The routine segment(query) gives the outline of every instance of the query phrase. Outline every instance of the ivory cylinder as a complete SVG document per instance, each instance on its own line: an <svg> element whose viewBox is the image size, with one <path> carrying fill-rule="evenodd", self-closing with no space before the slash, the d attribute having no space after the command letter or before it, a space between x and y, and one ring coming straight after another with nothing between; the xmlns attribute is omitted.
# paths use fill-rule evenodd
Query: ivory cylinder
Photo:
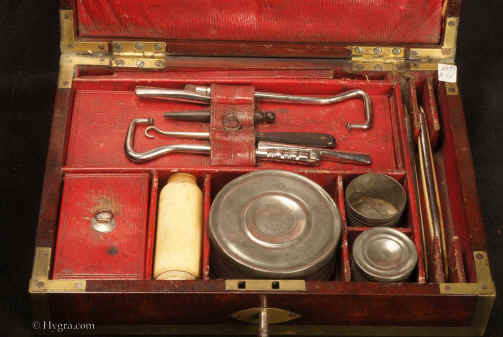
<svg viewBox="0 0 503 337"><path fill-rule="evenodd" d="M170 176L166 185L161 191L159 199L154 266L154 279L163 280L192 280L200 277L201 246L202 236L202 210L203 198L202 193L197 184L195 176L184 173L177 173Z"/></svg>

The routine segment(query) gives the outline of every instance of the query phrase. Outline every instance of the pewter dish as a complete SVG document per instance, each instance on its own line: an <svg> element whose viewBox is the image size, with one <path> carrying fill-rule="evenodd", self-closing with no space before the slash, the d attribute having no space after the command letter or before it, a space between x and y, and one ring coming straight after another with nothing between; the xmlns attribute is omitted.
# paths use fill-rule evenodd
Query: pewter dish
<svg viewBox="0 0 503 337"><path fill-rule="evenodd" d="M288 171L264 170L246 174L235 179L223 187L212 203L209 220L209 235L212 245L212 266L218 277L283 278L328 278L332 272L331 268L336 247L340 238L341 226L341 218L337 207L330 195L320 186L308 178Z"/></svg>

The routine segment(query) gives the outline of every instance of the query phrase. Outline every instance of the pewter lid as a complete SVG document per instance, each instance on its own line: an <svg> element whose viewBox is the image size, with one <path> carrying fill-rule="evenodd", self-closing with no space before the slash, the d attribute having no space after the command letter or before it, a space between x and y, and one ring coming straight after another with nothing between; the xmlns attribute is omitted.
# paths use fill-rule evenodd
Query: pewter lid
<svg viewBox="0 0 503 337"><path fill-rule="evenodd" d="M306 177L291 172L275 170L264 170L246 174L231 181L218 193L212 204L209 221L209 233L214 248L241 266L247 276L273 278L301 278L320 269L333 257L341 233L341 220L339 212L333 200L323 188Z"/></svg>
<svg viewBox="0 0 503 337"><path fill-rule="evenodd" d="M359 235L354 242L352 251L354 264L364 273L367 278L377 281L390 282L403 280L407 279L417 264L417 251L413 242L404 233L392 228L380 227L367 230Z"/></svg>

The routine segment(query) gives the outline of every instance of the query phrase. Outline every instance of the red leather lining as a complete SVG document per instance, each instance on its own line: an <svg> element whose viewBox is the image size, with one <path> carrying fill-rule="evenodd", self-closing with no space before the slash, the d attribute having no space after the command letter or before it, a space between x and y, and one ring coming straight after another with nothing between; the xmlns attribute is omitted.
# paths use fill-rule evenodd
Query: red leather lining
<svg viewBox="0 0 503 337"><path fill-rule="evenodd" d="M441 38L442 0L306 0L302 1L284 0L190 0L76 0L79 35L83 37L136 38L147 38L169 40L232 41L274 41L297 42L340 42L385 43L389 44L406 43L437 44Z"/></svg>
<svg viewBox="0 0 503 337"><path fill-rule="evenodd" d="M218 166L255 166L255 139L254 116L255 107L254 104L254 86L235 86L212 84L210 135L211 151L211 165Z"/></svg>

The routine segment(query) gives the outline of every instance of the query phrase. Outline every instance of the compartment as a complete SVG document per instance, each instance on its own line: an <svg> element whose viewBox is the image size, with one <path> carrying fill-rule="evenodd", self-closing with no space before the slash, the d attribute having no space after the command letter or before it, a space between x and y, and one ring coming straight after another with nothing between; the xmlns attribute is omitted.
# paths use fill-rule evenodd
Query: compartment
<svg viewBox="0 0 503 337"><path fill-rule="evenodd" d="M147 219L149 211L149 184L150 178L147 173L111 174L75 174L64 175L63 190L53 271L53 279L148 279L147 271L149 268L145 258L147 235Z"/></svg>
<svg viewBox="0 0 503 337"><path fill-rule="evenodd" d="M231 243L224 248L228 250L235 243L248 253L243 252L244 260L255 254L248 251L248 247L256 247L262 249L273 243L285 254L289 254L293 248L289 245L299 238L302 238L300 242L310 241L314 234L303 235L309 232L309 226L312 226L311 231L324 227L315 221L316 217L309 213L308 202L305 200L312 200L313 196L312 194L293 193L295 189L298 193L301 185L306 189L310 189L310 186L302 185L306 182L299 182L300 186L290 189L284 194L274 194L274 198L281 198L281 201L275 207L271 207L269 203L273 203L270 197L275 189L271 189L268 193L264 194L255 189L252 193L258 197L250 199L246 199L245 203L246 207L242 209L242 215L247 217L245 210L264 207L267 214L280 223L273 222L273 226L263 228L260 224L264 220L252 218L258 222L253 222L245 224L236 224L237 227L243 225L243 231L250 231L248 235L235 233L230 234L225 237L232 238ZM266 277L251 276L245 277L246 273L252 274L252 269L264 263L264 265L268 264L264 260L257 257L258 261L256 265L250 261L250 270L243 271L241 275L233 270L231 271L227 269L227 265L233 265L238 271L241 266L233 261L228 261L226 257L221 252L222 248L211 245L210 262L210 266L212 267L211 278L255 278L264 279L262 278L274 279L274 276ZM337 192L338 175L327 172L320 173L306 172L296 172L299 174L318 184L329 196L337 206L338 195ZM230 172L220 172L212 174L211 183L211 203L215 202L215 199L225 186L234 180L250 172L257 172L257 169L252 171ZM332 281L336 276L335 269L334 258L332 258L322 267L314 263L312 267L315 272L310 272L306 279L310 280L323 279L327 277ZM277 211L277 207L286 207L293 212L284 215L284 217L280 219L273 213ZM341 234L335 251L336 255L340 255L339 251L344 244L343 230L343 226L341 221ZM275 179L282 179L281 184L285 185L287 181L293 182L292 177L275 176ZM293 254L295 258L303 263L295 266L296 267L312 263ZM224 270L225 273L232 273L231 277L220 274L217 275L214 269ZM268 266L263 270L278 270L276 263ZM312 247L313 250L322 250L326 248L325 244L318 247ZM260 181L269 186L264 177L260 176ZM294 247L299 250L306 246L302 244ZM271 254L271 259L279 258L277 254ZM234 185L235 191L239 189L241 185ZM248 237L258 238L259 242L253 242L255 240ZM289 270L286 278L292 278ZM240 198L240 196L235 195L235 200ZM288 216L289 221L282 221ZM225 268L222 261L227 261ZM255 202L259 199L264 200L257 203ZM298 207L305 210L300 212ZM298 220L305 216L305 220ZM293 233L298 233L296 238ZM269 175L267 179L273 179Z"/></svg>
<svg viewBox="0 0 503 337"><path fill-rule="evenodd" d="M194 175L196 178L198 187L201 189L203 196L203 209L201 251L201 270L200 274L202 280L208 280L210 267L209 260L209 254L210 250L208 237L207 234L207 222L210 206L211 180L211 176L206 174L197 173L189 171L183 171L183 173L188 173ZM156 208L155 219L153 222L157 227L157 212L159 204L159 195L161 191L165 186L170 176L175 173L182 173L178 170L155 170L155 174L158 184L158 188L152 202ZM155 253L155 244L153 244L148 253L151 257L151 264L153 264L153 260ZM155 243L156 228L153 231L151 238L153 243ZM153 279L152 272L149 277Z"/></svg>
<svg viewBox="0 0 503 337"><path fill-rule="evenodd" d="M74 100L66 161L65 166L71 168L128 168L141 167L145 168L210 169L208 156L182 153L172 153L139 166L127 159L124 150L124 141L127 130L132 119L143 117L154 117L156 126L163 130L176 131L208 131L209 124L204 123L181 122L162 118L162 113L170 111L199 110L205 106L176 102L139 99L132 90L138 85L145 85L179 89L188 83L203 84L214 83L241 84L244 80L222 79L202 81L196 78L183 80L169 79L168 74L165 80L153 75L149 81L147 75L137 80L131 79L127 80L114 76L101 76L99 82L88 76L74 82ZM403 167L398 137L396 110L400 108L399 97L392 81L367 81L349 80L255 79L245 81L254 85L256 90L303 95L328 96L352 89L361 88L370 94L374 107L374 121L371 130L349 130L345 127L346 122L361 122L364 117L362 100L354 99L331 105L323 106L261 102L256 104L259 110L276 112L276 122L272 124L258 124L257 131L265 132L322 132L334 135L337 142L336 150L369 153L373 159L372 169L389 170ZM154 139L146 138L142 133L146 127L138 126L135 135L135 150L141 152L169 144L201 144L205 141L185 139L155 135ZM361 170L358 166L323 160L319 168L334 170ZM298 165L283 164L260 161L256 167L296 170Z"/></svg>
<svg viewBox="0 0 503 337"><path fill-rule="evenodd" d="M353 247L354 243L358 236L373 228L367 227L357 227L349 230L348 241L348 255L351 276L351 280L357 282L377 282L375 281L367 281L361 280L362 276L355 275L355 273L362 273L355 270L354 262L352 261L353 257ZM415 241L414 235L410 229L406 228L400 228L390 227L404 234L416 245L416 249L418 253L418 261L411 274L406 280L400 281L400 283L407 282L415 282L424 283L424 273L421 266L419 264L421 257L419 253L421 251L421 247L418 247Z"/></svg>

